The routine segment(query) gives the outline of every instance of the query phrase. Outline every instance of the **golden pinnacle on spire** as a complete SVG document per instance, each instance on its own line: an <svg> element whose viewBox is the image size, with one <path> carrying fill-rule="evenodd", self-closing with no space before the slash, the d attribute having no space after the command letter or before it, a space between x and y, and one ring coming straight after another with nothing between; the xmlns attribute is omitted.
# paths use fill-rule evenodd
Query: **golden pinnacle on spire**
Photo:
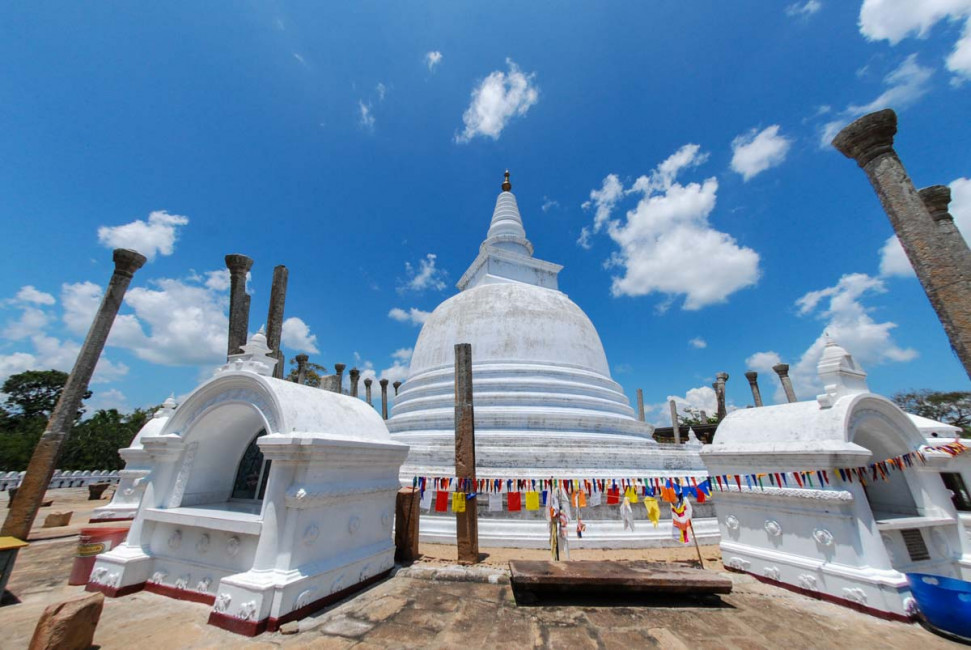
<svg viewBox="0 0 971 650"><path fill-rule="evenodd" d="M504 181L501 187L502 191L507 192L511 191L510 174L509 170L507 169L504 175Z"/></svg>

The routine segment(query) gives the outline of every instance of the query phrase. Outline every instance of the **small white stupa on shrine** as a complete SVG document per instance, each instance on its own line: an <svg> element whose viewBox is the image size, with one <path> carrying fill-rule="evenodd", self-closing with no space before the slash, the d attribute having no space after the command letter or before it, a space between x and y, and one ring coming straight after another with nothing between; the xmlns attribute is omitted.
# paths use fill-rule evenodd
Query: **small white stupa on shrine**
<svg viewBox="0 0 971 650"><path fill-rule="evenodd" d="M168 403L122 453L129 465L120 488L123 498L114 502L101 519L123 518L136 510L126 542L98 556L87 588L115 597L143 589L173 597L212 605L209 623L250 636L299 618L387 574L393 566L394 547L391 538L400 465L407 455L407 446L391 440L381 416L359 399L271 377L274 359L261 332L177 407Z"/></svg>
<svg viewBox="0 0 971 650"><path fill-rule="evenodd" d="M393 439L408 443L411 451L401 473L402 483L410 485L414 476L454 476L454 345L471 343L472 357L477 477L497 479L602 478L656 477L660 475L707 477L697 449L664 448L652 440L653 427L637 419L620 385L611 379L608 362L598 333L588 316L557 287L560 265L534 258L507 172L486 237L474 261L458 282L459 293L440 304L426 320L415 344L408 377L402 386L387 424ZM541 512L488 512L480 498L479 540L485 546L547 546L549 534ZM584 515L588 525L581 544L587 546L624 546L655 545L673 540L669 519L656 532L648 524L635 532L625 531L616 510L603 507L589 509ZM422 514L421 539L440 542L455 536L455 518L452 514ZM714 522L701 513L694 526L701 538L715 533Z"/></svg>

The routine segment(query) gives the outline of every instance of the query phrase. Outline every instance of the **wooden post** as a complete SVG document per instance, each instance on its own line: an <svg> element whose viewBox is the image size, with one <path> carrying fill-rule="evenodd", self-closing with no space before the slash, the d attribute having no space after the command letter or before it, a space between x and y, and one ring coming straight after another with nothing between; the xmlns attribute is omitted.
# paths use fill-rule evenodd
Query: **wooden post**
<svg viewBox="0 0 971 650"><path fill-rule="evenodd" d="M419 557L419 492L417 488L409 487L398 490L396 498L395 541L396 550L395 557L395 562L412 562Z"/></svg>
<svg viewBox="0 0 971 650"><path fill-rule="evenodd" d="M456 477L461 480L459 489L469 494L476 494L476 473L473 400L471 344L455 344L455 465ZM461 513L456 513L456 537L458 553L458 562L463 563L477 563L479 554L477 527L477 498L467 499L465 511ZM467 479L468 487L461 487L462 479Z"/></svg>

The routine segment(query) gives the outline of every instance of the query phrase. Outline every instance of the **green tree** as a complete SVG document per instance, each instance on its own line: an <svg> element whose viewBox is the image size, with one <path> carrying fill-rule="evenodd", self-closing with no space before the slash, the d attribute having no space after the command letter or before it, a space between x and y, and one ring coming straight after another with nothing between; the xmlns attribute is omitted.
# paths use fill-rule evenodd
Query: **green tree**
<svg viewBox="0 0 971 650"><path fill-rule="evenodd" d="M2 385L2 392L6 394L5 404L11 416L25 418L41 417L48 420L57 403L68 377L67 373L53 369L41 371L30 370L10 376ZM92 393L88 389L82 399L89 399ZM80 409L74 418L79 419L85 410Z"/></svg>
<svg viewBox="0 0 971 650"><path fill-rule="evenodd" d="M717 424L718 422L717 415L713 416L706 413L706 418L702 418L702 410L690 407L686 407L683 413L678 416L680 426L681 425L692 426L703 424Z"/></svg>
<svg viewBox="0 0 971 650"><path fill-rule="evenodd" d="M910 413L942 422L961 428L963 437L971 437L971 392L965 391L957 391L945 392L924 389L908 392L900 392L893 395L892 399L901 409Z"/></svg>
<svg viewBox="0 0 971 650"><path fill-rule="evenodd" d="M93 416L75 425L70 436L65 442L58 468L65 470L116 470L124 468L124 462L119 453L120 449L127 448L138 431L151 416L149 411L137 409L131 414L121 414L115 409L97 410Z"/></svg>
<svg viewBox="0 0 971 650"><path fill-rule="evenodd" d="M322 365L307 361L304 385L320 388L321 378L327 374L327 369ZM292 367L286 379L290 381L296 382L298 377L298 366L295 357L288 362Z"/></svg>

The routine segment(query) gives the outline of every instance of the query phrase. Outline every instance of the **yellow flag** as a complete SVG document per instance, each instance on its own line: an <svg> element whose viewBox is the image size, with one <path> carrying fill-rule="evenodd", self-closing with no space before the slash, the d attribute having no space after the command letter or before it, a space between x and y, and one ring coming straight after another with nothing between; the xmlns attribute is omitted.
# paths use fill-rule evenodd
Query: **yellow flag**
<svg viewBox="0 0 971 650"><path fill-rule="evenodd" d="M635 503L638 501L637 492L636 488L630 485L626 490L625 495L631 503Z"/></svg>
<svg viewBox="0 0 971 650"><path fill-rule="evenodd" d="M464 492L454 492L452 495L452 509L454 513L461 513L465 512L466 508L466 500Z"/></svg>
<svg viewBox="0 0 971 650"><path fill-rule="evenodd" d="M535 491L527 491L525 497L525 509L534 511L540 509L539 493Z"/></svg>
<svg viewBox="0 0 971 650"><path fill-rule="evenodd" d="M660 516L660 511L658 503L656 499L651 497L644 497L644 503L647 511L647 515L653 524L657 529Z"/></svg>

